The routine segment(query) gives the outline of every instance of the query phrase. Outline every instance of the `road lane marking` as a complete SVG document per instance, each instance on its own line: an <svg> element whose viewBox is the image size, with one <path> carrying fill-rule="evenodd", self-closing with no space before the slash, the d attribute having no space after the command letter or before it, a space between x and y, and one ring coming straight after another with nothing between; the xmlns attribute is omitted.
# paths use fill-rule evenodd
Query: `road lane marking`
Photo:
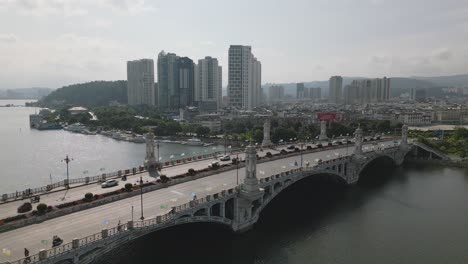
<svg viewBox="0 0 468 264"><path fill-rule="evenodd" d="M171 194L172 193L182 196L185 195L183 193L173 190L171 190Z"/></svg>

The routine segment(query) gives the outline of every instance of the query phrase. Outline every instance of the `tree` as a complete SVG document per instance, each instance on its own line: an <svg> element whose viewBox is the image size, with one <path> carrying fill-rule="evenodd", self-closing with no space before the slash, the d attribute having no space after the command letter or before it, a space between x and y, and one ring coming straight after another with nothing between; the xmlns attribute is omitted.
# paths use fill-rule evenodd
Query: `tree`
<svg viewBox="0 0 468 264"><path fill-rule="evenodd" d="M47 209L47 205L45 203L41 203L37 205L37 210L39 214L43 214L45 213Z"/></svg>
<svg viewBox="0 0 468 264"><path fill-rule="evenodd" d="M88 202L91 201L92 201L93 198L93 194L90 192L86 193L84 196L84 200Z"/></svg>
<svg viewBox="0 0 468 264"><path fill-rule="evenodd" d="M205 136L210 133L210 129L206 127L201 126L197 127L197 128L195 133L199 136Z"/></svg>

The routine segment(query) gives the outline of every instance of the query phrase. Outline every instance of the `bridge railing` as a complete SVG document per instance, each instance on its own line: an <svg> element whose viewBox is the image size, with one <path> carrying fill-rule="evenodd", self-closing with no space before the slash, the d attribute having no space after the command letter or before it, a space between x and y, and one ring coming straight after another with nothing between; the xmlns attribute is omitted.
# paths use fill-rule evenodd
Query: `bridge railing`
<svg viewBox="0 0 468 264"><path fill-rule="evenodd" d="M165 224L172 221L176 221L184 212L194 208L205 203L222 199L228 195L232 195L238 189L232 188L209 196L196 199L184 204L175 207L170 211L162 215L160 215L155 218L148 219L141 221L137 221L133 223L133 227L128 226L128 223L124 223L110 228L104 231L81 238L77 240L78 243L74 246L72 242L49 249L44 252L32 255L28 258L24 258L11 262L7 262L11 264L36 263L45 259L58 257L72 251L106 239L109 239L117 235L131 232L135 230L146 228L154 227ZM223 219L215 219L219 221L223 221ZM44 254L43 257L39 255Z"/></svg>

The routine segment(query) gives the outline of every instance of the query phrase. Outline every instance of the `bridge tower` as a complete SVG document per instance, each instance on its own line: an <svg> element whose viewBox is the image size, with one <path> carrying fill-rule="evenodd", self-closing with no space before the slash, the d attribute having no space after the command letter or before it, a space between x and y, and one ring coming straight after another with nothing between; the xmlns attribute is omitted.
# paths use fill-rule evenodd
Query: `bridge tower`
<svg viewBox="0 0 468 264"><path fill-rule="evenodd" d="M322 120L320 124L320 131L319 140L328 140L328 138L326 132L326 121Z"/></svg>
<svg viewBox="0 0 468 264"><path fill-rule="evenodd" d="M405 123L402 127L402 135L401 144L405 146L406 146L408 142L407 138L408 140L408 127Z"/></svg>
<svg viewBox="0 0 468 264"><path fill-rule="evenodd" d="M362 153L363 134L363 132L359 125L359 127L355 130L355 145L354 152L352 152L356 155L361 155Z"/></svg>
<svg viewBox="0 0 468 264"><path fill-rule="evenodd" d="M160 166L160 164L158 160L156 160L155 153L154 134L152 133L147 133L146 136L146 155L144 163L145 167L150 171L157 171Z"/></svg>
<svg viewBox="0 0 468 264"><path fill-rule="evenodd" d="M263 190L260 189L258 179L256 176L256 165L257 159L256 148L250 144L246 149L245 166L245 176L244 183L240 185L241 189L237 201L234 218L235 218L235 223L234 230L241 232L250 229L258 219L258 215L257 211L263 202Z"/></svg>
<svg viewBox="0 0 468 264"><path fill-rule="evenodd" d="M262 147L267 147L272 145L272 143L270 139L270 133L271 125L270 120L268 117L265 121L264 126L263 132L264 132L263 136Z"/></svg>

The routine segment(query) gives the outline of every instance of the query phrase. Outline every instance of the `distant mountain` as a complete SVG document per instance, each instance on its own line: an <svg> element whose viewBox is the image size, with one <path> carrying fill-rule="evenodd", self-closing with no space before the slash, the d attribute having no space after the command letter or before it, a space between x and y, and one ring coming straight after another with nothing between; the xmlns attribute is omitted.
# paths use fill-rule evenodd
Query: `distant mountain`
<svg viewBox="0 0 468 264"><path fill-rule="evenodd" d="M465 75L442 76L436 77L417 77L419 76L411 77L409 78L413 79L422 80L430 82L438 86L445 86L443 87L452 86L459 86L468 87L468 74L463 74Z"/></svg>
<svg viewBox="0 0 468 264"><path fill-rule="evenodd" d="M52 92L52 88L31 87L33 88L20 88L14 89L0 90L0 99L39 99L45 96L46 96Z"/></svg>
<svg viewBox="0 0 468 264"><path fill-rule="evenodd" d="M100 106L109 105L109 103L115 101L123 104L127 103L127 81L94 81L92 82L65 86L54 91L39 102L44 105L67 104L85 106Z"/></svg>
<svg viewBox="0 0 468 264"><path fill-rule="evenodd" d="M441 88L452 86L461 86L468 87L468 75L456 75L454 76L426 77L390 77L391 79L390 85L392 94L393 97L398 96L402 93L408 92L410 88L419 88L428 89L430 95L436 95L441 94ZM305 87L318 87L322 88L322 97L328 97L329 81L325 81L320 81L304 82ZM296 96L296 83L281 83L275 85L282 85L285 89L285 94ZM343 77L343 86L350 84L353 80L362 79L367 79L364 77ZM270 86L276 84L268 83L263 85L264 91L267 95Z"/></svg>

